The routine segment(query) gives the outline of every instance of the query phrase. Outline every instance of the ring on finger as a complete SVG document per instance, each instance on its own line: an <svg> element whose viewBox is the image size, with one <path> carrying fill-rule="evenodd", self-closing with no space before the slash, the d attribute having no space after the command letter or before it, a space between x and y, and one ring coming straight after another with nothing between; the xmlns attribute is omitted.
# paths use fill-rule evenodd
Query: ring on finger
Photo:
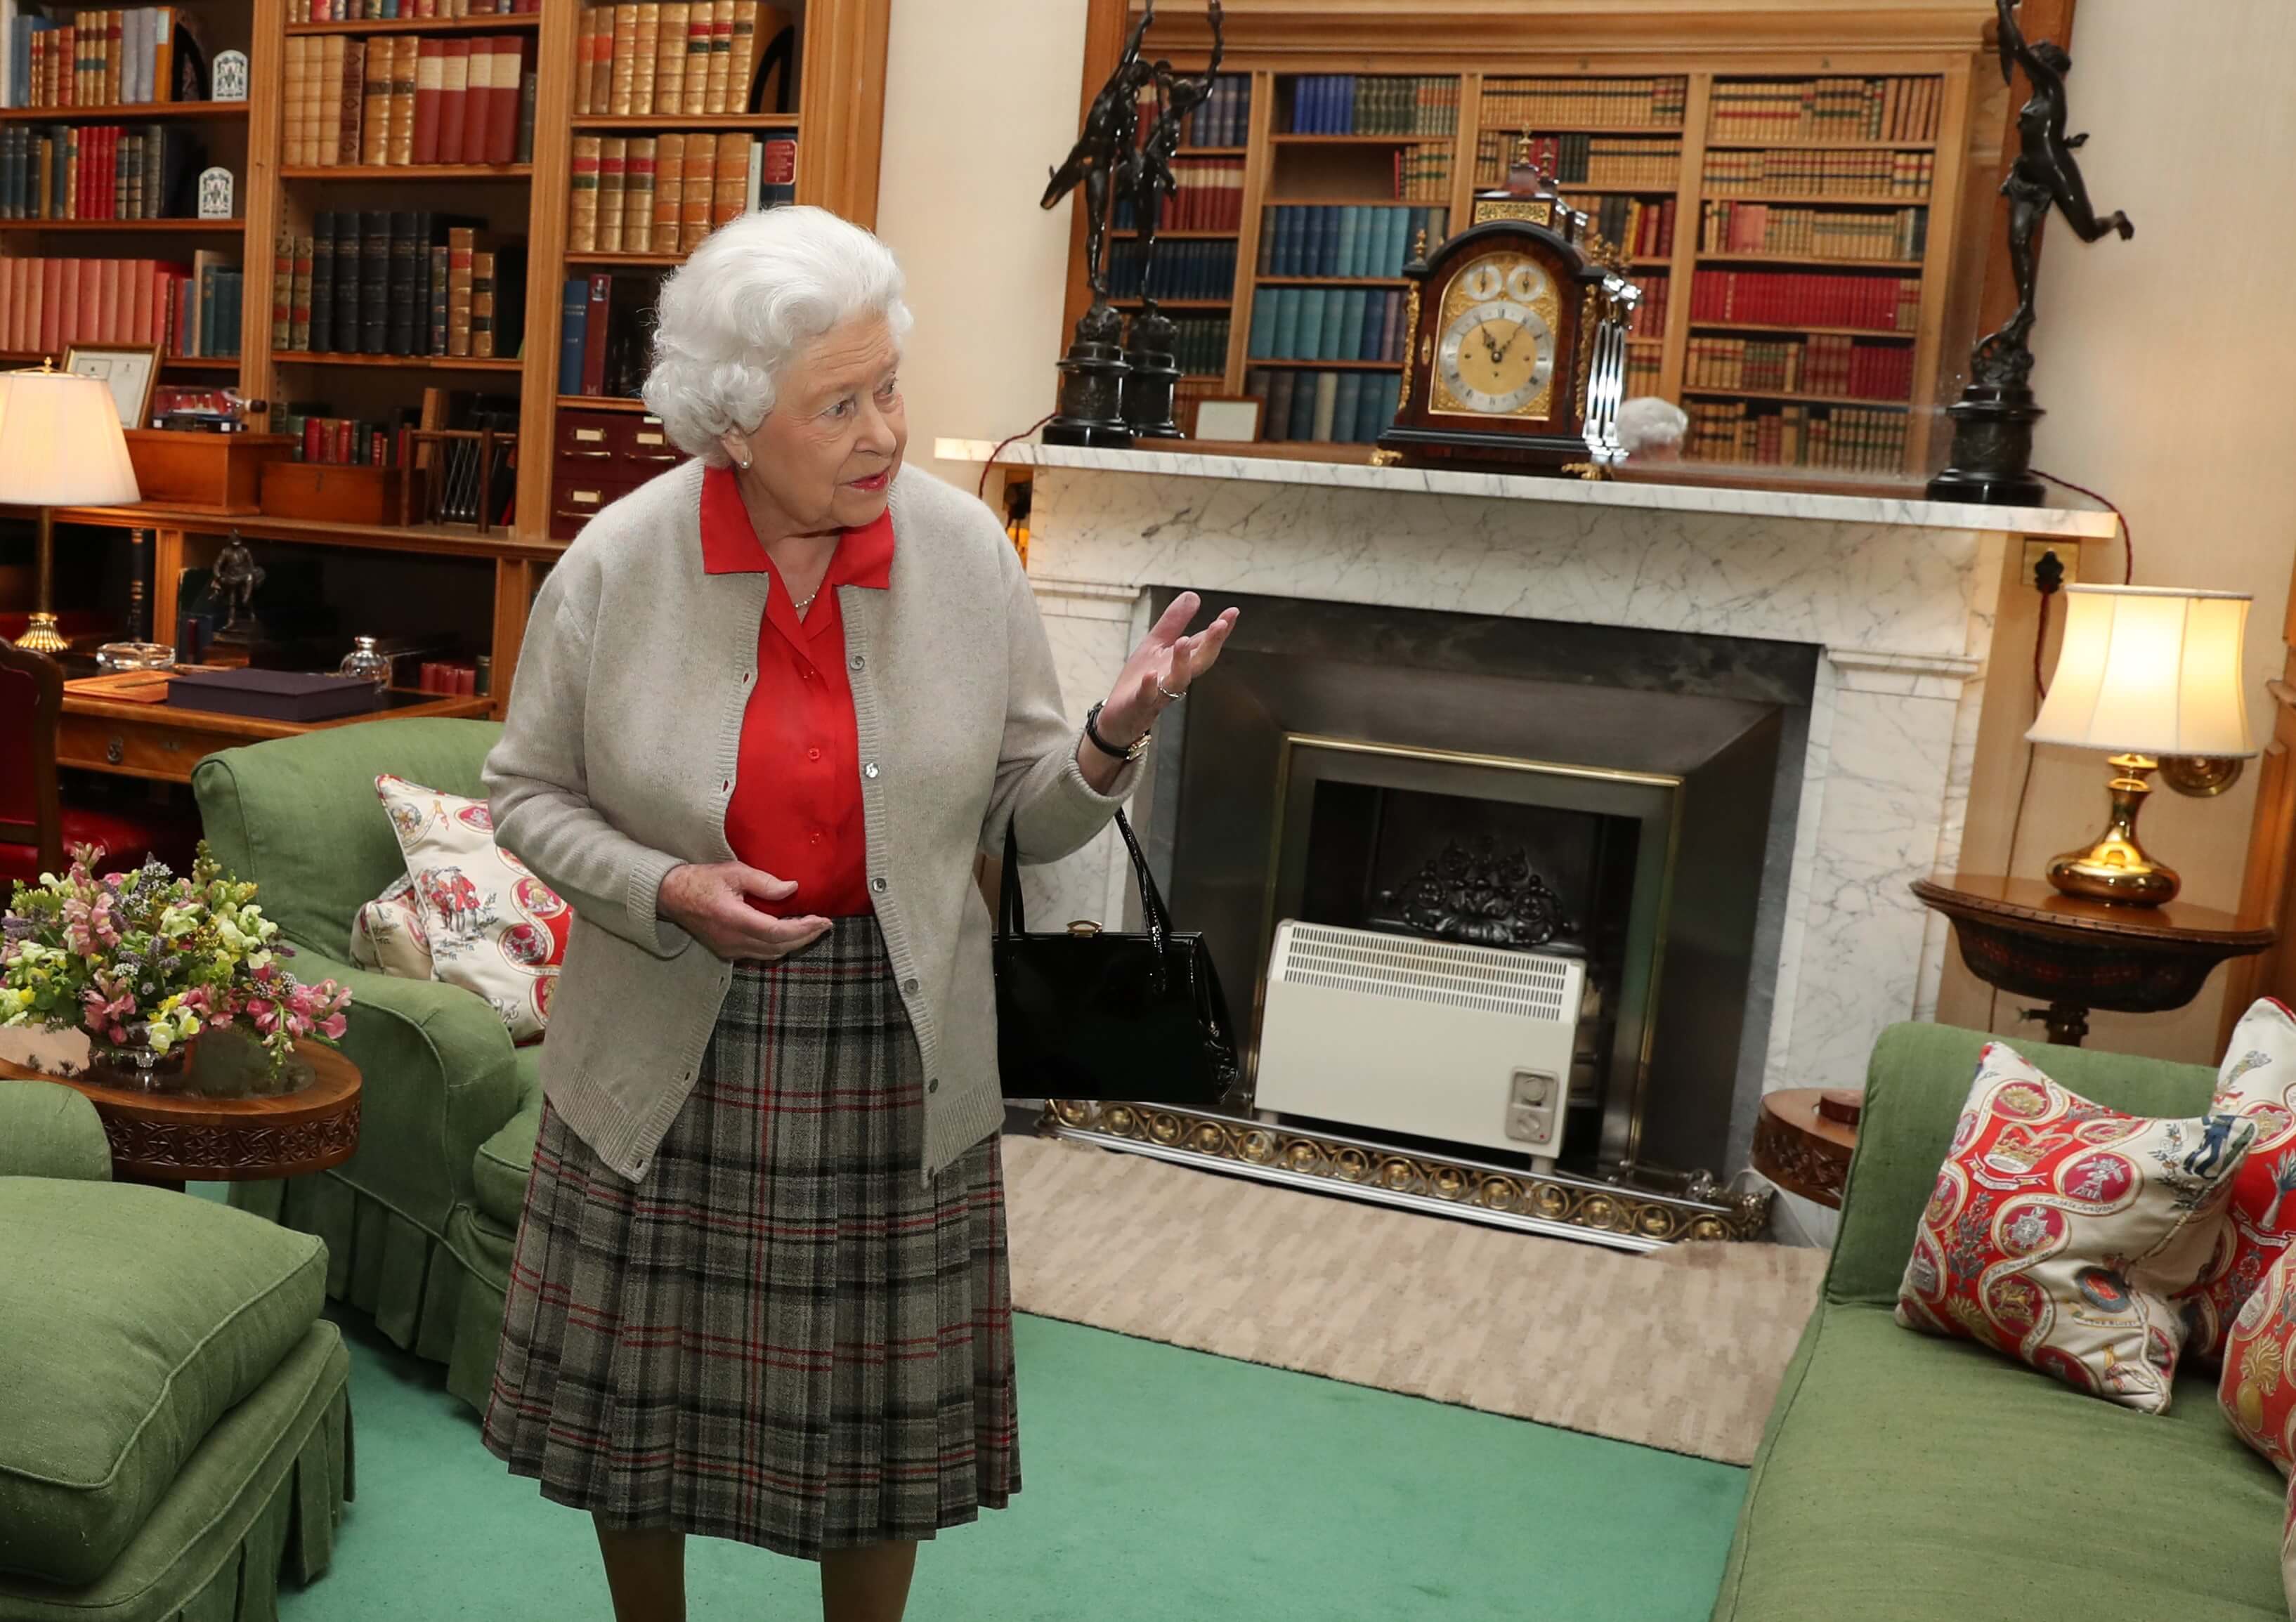
<svg viewBox="0 0 2296 1622"><path fill-rule="evenodd" d="M1157 692L1168 701L1177 701L1185 697L1185 690L1176 692L1166 687L1159 679L1155 684Z"/></svg>

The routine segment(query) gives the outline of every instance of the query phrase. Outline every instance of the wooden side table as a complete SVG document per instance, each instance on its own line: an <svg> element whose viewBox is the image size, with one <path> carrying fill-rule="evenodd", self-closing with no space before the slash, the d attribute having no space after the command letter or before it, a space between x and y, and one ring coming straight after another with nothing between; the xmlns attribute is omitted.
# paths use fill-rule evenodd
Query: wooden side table
<svg viewBox="0 0 2296 1622"><path fill-rule="evenodd" d="M1766 1094L1760 1102L1751 1151L1751 1167L1788 1192L1824 1206L1840 1208L1862 1110L1862 1092L1845 1089L1786 1089Z"/></svg>
<svg viewBox="0 0 2296 1622"><path fill-rule="evenodd" d="M146 1091L113 1086L82 1076L61 1076L0 1060L0 1077L54 1082L78 1090L95 1105L109 1139L116 1178L181 1190L185 1182L266 1179L301 1175L342 1164L357 1147L362 1077L356 1064L333 1048L313 1043L298 1044L294 1056L310 1069L310 1082L293 1091L251 1096L226 1096L192 1092Z"/></svg>
<svg viewBox="0 0 2296 1622"><path fill-rule="evenodd" d="M2265 951L2277 938L2273 928L2247 925L2232 914L2178 900L2151 908L2063 896L2043 880L1959 874L1913 881L1912 890L1925 905L1951 919L1964 962L1979 979L2005 992L2044 1000L2047 1007L2027 1012L2044 1019L2051 1043L2078 1046L2087 1032L2087 1012L2093 1009L2140 1013L2170 1011L2191 1002L2218 963Z"/></svg>

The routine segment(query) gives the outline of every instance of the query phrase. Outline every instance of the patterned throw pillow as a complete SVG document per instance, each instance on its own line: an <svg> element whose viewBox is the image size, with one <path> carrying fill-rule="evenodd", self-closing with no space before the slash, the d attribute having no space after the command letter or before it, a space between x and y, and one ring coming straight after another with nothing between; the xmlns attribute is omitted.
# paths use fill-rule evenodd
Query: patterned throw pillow
<svg viewBox="0 0 2296 1622"><path fill-rule="evenodd" d="M486 802L431 790L385 774L375 782L402 850L433 961L433 978L482 995L499 1013L515 1041L542 1036L573 919L567 904L495 840Z"/></svg>
<svg viewBox="0 0 2296 1622"><path fill-rule="evenodd" d="M2198 1284L2179 1298L2188 1324L2187 1348L2194 1356L2213 1358L2224 1353L2226 1329L2296 1233L2296 1013L2275 999L2258 1000L2236 1025L2223 1060L2211 1110L2251 1119L2257 1125L2254 1143L2233 1183L2227 1220L2218 1233L2218 1254Z"/></svg>
<svg viewBox="0 0 2296 1622"><path fill-rule="evenodd" d="M1898 1322L1909 1328L1974 1339L2091 1394L2149 1413L2167 1410L2182 1336L2171 1297L2193 1282L2209 1261L2229 1187L2256 1128L2227 1116L2162 1120L2126 1115L2074 1096L2005 1044L1984 1048L1964 1112L1919 1225L1897 1307Z"/></svg>
<svg viewBox="0 0 2296 1622"><path fill-rule="evenodd" d="M2296 1463L2296 1372L2288 1362L2296 1350L2296 1274L2292 1274L2292 1256L2283 1253L2247 1296L2229 1331L2218 1386L2218 1404L2237 1435L2288 1474Z"/></svg>
<svg viewBox="0 0 2296 1622"><path fill-rule="evenodd" d="M433 960L411 879L403 875L374 900L364 905L355 916L349 943L349 959L355 966L397 977L428 980L433 978Z"/></svg>

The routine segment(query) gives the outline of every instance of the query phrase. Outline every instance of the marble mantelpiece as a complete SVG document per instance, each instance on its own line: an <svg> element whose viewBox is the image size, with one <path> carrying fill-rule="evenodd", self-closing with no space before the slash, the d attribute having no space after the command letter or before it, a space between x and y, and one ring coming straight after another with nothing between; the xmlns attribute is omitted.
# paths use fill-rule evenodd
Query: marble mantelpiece
<svg viewBox="0 0 2296 1622"><path fill-rule="evenodd" d="M2075 540L2118 534L2111 512L1980 506L1739 488L1570 480L1208 455L1023 445L1005 447L1000 461L1035 468L1029 566L1073 708L1104 693L1144 626L1150 589L1176 586L1800 643L1821 648L1759 1088L1860 1084L1873 1037L1886 1023L1933 1012L1947 932L1908 893L1910 880L1957 864L1989 646L2013 534ZM1118 916L1125 887L1111 838L1031 881L1051 916ZM941 439L943 460L984 460L988 443Z"/></svg>

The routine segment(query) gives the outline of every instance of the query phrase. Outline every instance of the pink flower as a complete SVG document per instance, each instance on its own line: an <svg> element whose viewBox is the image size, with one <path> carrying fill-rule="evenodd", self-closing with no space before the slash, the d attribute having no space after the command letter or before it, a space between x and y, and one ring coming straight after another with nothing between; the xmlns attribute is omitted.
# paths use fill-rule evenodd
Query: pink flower
<svg viewBox="0 0 2296 1622"><path fill-rule="evenodd" d="M342 1012L336 1012L323 1020L318 1028L322 1035L330 1040L340 1041L347 1031L348 1019Z"/></svg>

